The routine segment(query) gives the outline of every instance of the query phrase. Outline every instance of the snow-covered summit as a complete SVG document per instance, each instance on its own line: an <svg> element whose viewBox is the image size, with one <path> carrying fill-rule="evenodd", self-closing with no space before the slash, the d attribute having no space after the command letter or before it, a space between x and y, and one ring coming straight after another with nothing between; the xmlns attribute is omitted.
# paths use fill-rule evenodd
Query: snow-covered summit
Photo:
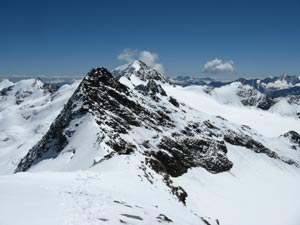
<svg viewBox="0 0 300 225"><path fill-rule="evenodd" d="M13 83L8 79L0 79L0 90L4 89L5 88L13 85Z"/></svg>
<svg viewBox="0 0 300 225"><path fill-rule="evenodd" d="M169 81L166 77L147 65L143 62L139 60L136 60L128 64L122 65L116 68L112 71L112 74L119 79L120 79L124 77L130 80L134 83L139 83L148 81L152 79L164 83L169 83ZM137 81L140 80L140 82Z"/></svg>
<svg viewBox="0 0 300 225"><path fill-rule="evenodd" d="M21 80L15 83L13 83L6 81L5 80L0 83L5 82L5 88L0 89L0 100L1 104L0 109L16 104L19 105L25 102L35 101L37 99L44 96L49 95L57 90L57 88L43 82L41 79L37 78L33 78L31 79Z"/></svg>

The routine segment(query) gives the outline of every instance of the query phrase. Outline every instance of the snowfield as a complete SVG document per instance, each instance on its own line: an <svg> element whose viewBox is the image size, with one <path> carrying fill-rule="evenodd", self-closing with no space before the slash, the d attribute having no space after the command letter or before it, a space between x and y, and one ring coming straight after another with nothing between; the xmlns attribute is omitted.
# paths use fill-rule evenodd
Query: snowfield
<svg viewBox="0 0 300 225"><path fill-rule="evenodd" d="M196 225L202 222L198 215L206 215L207 222L212 218L217 218L220 224L225 225L237 224L242 225L263 225L267 224L278 225L298 225L300 221L299 215L300 203L297 199L300 186L300 174L299 170L250 151L239 147L229 146L229 157L234 163L233 169L229 172L218 174L212 174L200 168L195 168L179 178L174 179L175 184L181 185L189 194L185 207L173 197L169 195L169 191L158 176L156 185L149 185L148 181L136 175L135 163L139 160L126 157L121 157L97 166L88 171L66 172L56 172L20 173L13 175L0 175L0 225L6 225L35 225L46 224L69 225L118 224L123 221L129 224L161 224L159 215L165 215L176 224Z"/></svg>
<svg viewBox="0 0 300 225"><path fill-rule="evenodd" d="M131 166L132 163L125 159L117 159L109 165L105 164L90 171L82 171L70 173L62 173L64 172L52 173L43 172L37 173L23 173L7 176L1 176L0 182L1 188L0 200L1 200L0 208L1 214L0 221L1 225L20 224L40 225L41 224L73 225L110 224L112 225L125 223L130 224L159 224L162 222L167 223L164 217L171 219L174 224L202 224L200 216L194 215L193 211L179 203L175 198L169 195L169 191L161 180L155 186L151 186L148 181L143 180L136 175L137 168ZM12 213L19 216L13 216Z"/></svg>
<svg viewBox="0 0 300 225"><path fill-rule="evenodd" d="M262 155L258 155L241 147L229 146L229 158L233 161L234 166L230 172L214 175L212 175L203 170L193 169L183 176L174 181L183 186L191 194L188 200L187 205L192 208L196 208L205 215L209 215L219 219L220 224L229 225L233 224L254 225L252 224L261 225L267 224L278 225L295 225L300 224L300 219L299 215L300 205L297 195L300 185L300 173L299 169L292 168L279 162L275 162Z"/></svg>
<svg viewBox="0 0 300 225"><path fill-rule="evenodd" d="M251 107L246 107L240 106L236 97L231 97L234 96L231 92L217 92L222 98L222 102L219 98L215 98L203 92L203 87L199 86L182 87L178 86L165 85L164 88L168 94L175 97L180 101L200 111L211 115L220 116L234 123L242 125L248 125L253 129L266 136L271 137L278 136L291 130L294 130L300 133L300 120L290 116L283 116L279 113L277 113L281 108L277 111L275 107L270 111L266 111ZM223 104L230 101L234 104Z"/></svg>

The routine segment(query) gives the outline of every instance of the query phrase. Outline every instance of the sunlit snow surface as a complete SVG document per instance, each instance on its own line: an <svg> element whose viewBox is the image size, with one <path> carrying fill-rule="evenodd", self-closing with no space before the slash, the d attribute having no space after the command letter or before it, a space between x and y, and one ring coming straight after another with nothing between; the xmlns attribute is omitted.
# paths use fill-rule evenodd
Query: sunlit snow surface
<svg viewBox="0 0 300 225"><path fill-rule="evenodd" d="M22 157L24 157L30 148L39 141L49 128L51 124L62 109L64 105L73 93L79 83L77 81L71 85L63 85L55 94L45 93L42 88L42 84L39 80L32 79L22 80L14 84L5 80L0 83L0 87L3 82L5 82L5 87L14 85L13 89L8 95L0 98L0 174L12 173L15 169L16 165ZM21 103L17 104L16 94L22 93Z"/></svg>
<svg viewBox="0 0 300 225"><path fill-rule="evenodd" d="M174 224L184 224L191 225L202 224L197 214L219 219L220 224L225 225L237 224L242 225L299 225L300 221L299 215L300 205L298 194L300 186L300 175L299 170L282 163L239 147L229 146L229 157L234 163L233 169L229 172L213 175L201 168L194 168L180 178L174 179L174 184L180 184L189 194L185 207L169 194L169 191L158 176L153 173L157 180L156 185L151 185L146 179L138 178L136 164L139 158L121 156L101 164L89 171L81 171L69 173L58 172L21 173L14 175L0 176L0 225L7 225L38 225L67 224L71 225L94 224L118 224L124 221L130 224L160 224L157 218L161 213L171 219ZM122 213L137 216L143 220L125 217Z"/></svg>
<svg viewBox="0 0 300 225"><path fill-rule="evenodd" d="M298 193L300 186L300 170L273 160L265 156L254 153L243 148L228 145L229 149L228 157L232 160L234 165L231 171L227 173L212 175L205 171L196 168L191 170L185 175L179 178L175 183L182 184L190 194L187 204L192 208L196 208L205 215L210 215L219 218L221 224L228 225L234 224L243 225L263 225L267 224L278 225L296 225L300 224L300 203Z"/></svg>
<svg viewBox="0 0 300 225"><path fill-rule="evenodd" d="M264 135L269 137L278 136L291 130L296 130L299 134L300 130L300 120L290 116L283 116L276 112L275 106L271 111L266 111L251 107L246 107L238 105L238 100L234 97L232 97L232 92L224 90L218 94L222 96L222 101L218 98L208 95L203 92L203 87L199 86L195 86L185 87L165 85L164 88L169 95L176 97L179 101L183 102L192 107L208 114L224 117L226 119L234 123L242 125L248 125L253 129ZM227 100L236 104L227 104L221 103Z"/></svg>
<svg viewBox="0 0 300 225"><path fill-rule="evenodd" d="M121 156L110 161L105 162L89 171L81 171L70 173L61 172L24 173L7 176L1 176L0 183L0 209L1 213L0 220L1 225L20 224L41 225L66 224L70 225L95 224L121 224L125 222L129 224L160 224L158 217L162 214L173 220L174 224L203 224L198 216L189 207L185 207L169 194L169 190L161 180L158 175L153 174L157 179L156 185L152 185L144 178L137 176L138 169L135 164L135 161ZM131 218L125 215L136 217L137 218Z"/></svg>

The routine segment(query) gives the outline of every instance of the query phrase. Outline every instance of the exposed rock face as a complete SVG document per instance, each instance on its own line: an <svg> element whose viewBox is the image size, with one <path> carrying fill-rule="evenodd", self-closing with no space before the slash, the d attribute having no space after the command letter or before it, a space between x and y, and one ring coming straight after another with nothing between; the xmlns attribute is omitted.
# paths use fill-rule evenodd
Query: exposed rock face
<svg viewBox="0 0 300 225"><path fill-rule="evenodd" d="M296 146L300 147L300 134L294 131L290 131L282 135L284 137L289 139L291 143L295 145Z"/></svg>
<svg viewBox="0 0 300 225"><path fill-rule="evenodd" d="M177 100L171 96L169 99L169 102L176 107L179 107L180 106Z"/></svg>
<svg viewBox="0 0 300 225"><path fill-rule="evenodd" d="M249 135L233 133L233 131L228 131L228 133L224 135L224 140L229 143L233 145L242 146L252 150L257 153L262 153L272 158L280 160L290 165L295 165L293 166L299 167L299 165L296 161L278 155L277 153L266 147L261 143L255 140L250 136Z"/></svg>
<svg viewBox="0 0 300 225"><path fill-rule="evenodd" d="M146 86L141 84L141 85L136 86L135 89L140 91L146 95L148 94L149 95L153 95L151 96L158 94L162 95L163 96L167 96L166 93L162 87L153 80L151 79L147 84Z"/></svg>
<svg viewBox="0 0 300 225"><path fill-rule="evenodd" d="M256 152L257 153L263 153L268 155L269 157L274 158L279 158L277 154L264 146L264 145L254 140L254 139L247 135L242 135L235 133L231 132L233 131L228 131L228 133L224 135L224 140L229 143L233 145L242 146L252 150Z"/></svg>
<svg viewBox="0 0 300 225"><path fill-rule="evenodd" d="M292 96L289 96L287 101L288 101L289 104L295 104L300 105L300 96L294 95L290 95Z"/></svg>
<svg viewBox="0 0 300 225"><path fill-rule="evenodd" d="M10 86L5 88L4 88L0 91L0 95L3 96L7 96L8 95L11 90L12 92L12 90L14 86Z"/></svg>
<svg viewBox="0 0 300 225"><path fill-rule="evenodd" d="M230 170L233 164L229 161L225 154L227 150L225 143L216 140L192 139L186 138L182 140L173 140L167 137L164 137L159 145L160 151L152 153L155 159L155 160L150 162L156 171L162 171L167 173L174 177L179 176L186 172L188 168L195 167L199 166L204 168L213 173L217 173L226 171Z"/></svg>
<svg viewBox="0 0 300 225"><path fill-rule="evenodd" d="M264 95L258 102L257 107L263 110L267 110L271 108L276 102L276 101L272 99L269 95Z"/></svg>
<svg viewBox="0 0 300 225"><path fill-rule="evenodd" d="M275 102L269 95L260 93L259 91L254 88L250 87L251 88L244 88L244 86L243 85L239 85L239 90L237 93L241 100L241 103L246 106L255 106L263 110L267 110L271 108L275 103Z"/></svg>

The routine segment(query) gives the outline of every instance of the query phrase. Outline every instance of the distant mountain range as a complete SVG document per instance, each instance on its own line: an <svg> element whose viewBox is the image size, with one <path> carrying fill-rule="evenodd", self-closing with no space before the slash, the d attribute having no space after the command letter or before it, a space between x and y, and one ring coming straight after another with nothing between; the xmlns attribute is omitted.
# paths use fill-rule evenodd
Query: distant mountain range
<svg viewBox="0 0 300 225"><path fill-rule="evenodd" d="M285 115L289 114L289 115L293 114L300 118L300 110L299 106L300 100L300 76L292 76L285 74L282 75L277 77L261 79L252 79L240 78L233 81L227 82L216 81L212 79L208 78L194 78L181 76L171 79L174 84L179 85L184 87L195 86L203 86L207 93L214 93L224 89L231 89L231 92L235 92L236 95L240 97L240 101L243 105L248 106L255 106L259 108L264 110L268 110L272 108L276 108L276 111L282 111Z"/></svg>
<svg viewBox="0 0 300 225"><path fill-rule="evenodd" d="M244 85L248 85L256 89L262 93L268 94L275 97L285 97L289 95L298 95L300 92L300 76L283 74L283 75L275 77L270 78L258 79L252 79L240 78L229 82L225 82L217 81L211 78L202 78L183 76L179 76L171 79L173 83L182 86L201 85L205 85L210 86L215 88L224 86L233 83L238 82Z"/></svg>

